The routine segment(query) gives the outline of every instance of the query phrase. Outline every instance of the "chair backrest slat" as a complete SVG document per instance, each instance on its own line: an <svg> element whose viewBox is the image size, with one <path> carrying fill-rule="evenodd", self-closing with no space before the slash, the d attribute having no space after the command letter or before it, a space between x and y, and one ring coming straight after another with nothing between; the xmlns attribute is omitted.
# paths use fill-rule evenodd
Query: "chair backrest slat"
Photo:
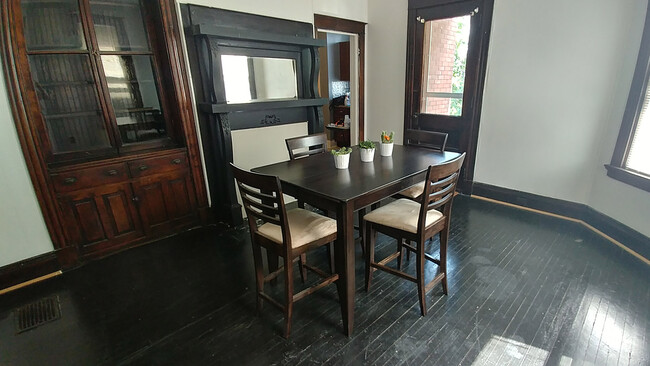
<svg viewBox="0 0 650 366"><path fill-rule="evenodd" d="M325 152L327 147L327 137L325 133L318 134L315 134L292 138L287 139L285 140L289 155L291 160L316 154Z"/></svg>
<svg viewBox="0 0 650 366"><path fill-rule="evenodd" d="M404 131L404 141L405 145L421 147L432 149L432 150L443 151L445 150L448 137L447 133L432 131L408 129Z"/></svg>
<svg viewBox="0 0 650 366"><path fill-rule="evenodd" d="M421 197L421 206L418 224L418 231L423 232L426 224L426 216L429 210L436 209L443 206L442 213L447 216L451 213L451 207L457 182L459 177L459 173L465 157L465 152L455 159L440 165L430 166L428 169L425 184L424 191Z"/></svg>
<svg viewBox="0 0 650 366"><path fill-rule="evenodd" d="M257 233L260 225L256 220L260 220L264 223L270 223L280 226L282 233L284 245L291 249L291 241L287 219L286 209L280 183L278 177L255 173L243 170L231 163L231 167L247 217L251 233Z"/></svg>

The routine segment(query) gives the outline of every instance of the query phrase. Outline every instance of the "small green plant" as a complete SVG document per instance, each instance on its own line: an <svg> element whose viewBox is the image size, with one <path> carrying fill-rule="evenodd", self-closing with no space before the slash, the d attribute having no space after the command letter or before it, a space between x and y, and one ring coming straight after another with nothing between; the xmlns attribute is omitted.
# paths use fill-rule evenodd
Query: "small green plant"
<svg viewBox="0 0 650 366"><path fill-rule="evenodd" d="M343 155L350 154L352 151L353 150L349 147L341 147L339 150L335 149L331 150L331 153L334 155Z"/></svg>
<svg viewBox="0 0 650 366"><path fill-rule="evenodd" d="M365 140L367 141L363 141L359 144L360 148L367 149L374 149L375 147L375 145L373 141Z"/></svg>
<svg viewBox="0 0 650 366"><path fill-rule="evenodd" d="M393 143L394 130L389 133L386 131L382 131L381 134L381 139L382 143Z"/></svg>

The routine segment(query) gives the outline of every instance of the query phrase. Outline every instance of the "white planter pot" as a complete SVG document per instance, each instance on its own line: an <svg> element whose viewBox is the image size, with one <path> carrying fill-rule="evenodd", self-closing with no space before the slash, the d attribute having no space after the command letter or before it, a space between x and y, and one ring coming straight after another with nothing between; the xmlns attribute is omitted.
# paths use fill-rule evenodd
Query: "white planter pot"
<svg viewBox="0 0 650 366"><path fill-rule="evenodd" d="M374 158L375 148L369 149L361 148L359 149L360 153L360 157L362 162L372 162Z"/></svg>
<svg viewBox="0 0 650 366"><path fill-rule="evenodd" d="M334 155L335 167L338 169L346 169L350 166L349 165L350 154L346 154L342 155Z"/></svg>
<svg viewBox="0 0 650 366"><path fill-rule="evenodd" d="M383 156L391 156L393 151L393 143L380 143L380 155Z"/></svg>

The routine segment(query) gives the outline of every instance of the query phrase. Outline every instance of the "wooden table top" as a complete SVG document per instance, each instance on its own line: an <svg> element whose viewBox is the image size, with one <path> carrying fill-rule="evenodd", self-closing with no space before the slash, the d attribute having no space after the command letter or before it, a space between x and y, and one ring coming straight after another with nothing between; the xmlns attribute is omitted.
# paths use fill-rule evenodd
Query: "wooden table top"
<svg viewBox="0 0 650 366"><path fill-rule="evenodd" d="M313 155L306 158L282 162L256 168L252 171L259 173L278 176L283 183L287 183L306 190L344 202L352 200L373 191L425 172L430 165L435 165L451 160L461 154L453 152L438 152L427 149L408 146L395 145L391 157L382 157L379 153L379 148L376 149L373 162L361 162L359 146L354 146L350 159L349 169L335 169L333 155L329 152Z"/></svg>

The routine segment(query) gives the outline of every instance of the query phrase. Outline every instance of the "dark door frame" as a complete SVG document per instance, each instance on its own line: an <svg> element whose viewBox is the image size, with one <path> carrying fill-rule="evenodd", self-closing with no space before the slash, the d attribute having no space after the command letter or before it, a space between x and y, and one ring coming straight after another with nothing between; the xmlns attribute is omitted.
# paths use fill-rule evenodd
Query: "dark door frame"
<svg viewBox="0 0 650 366"><path fill-rule="evenodd" d="M314 14L314 21L315 31L336 31L354 34L358 35L359 59L359 77L358 116L358 120L359 138L361 142L365 139L364 133L365 125L364 121L365 95L364 87L365 73L365 31L366 23L344 19L317 14Z"/></svg>
<svg viewBox="0 0 650 366"><path fill-rule="evenodd" d="M423 41L424 25L418 16L418 12L430 12L432 8L439 7L449 8L456 4L466 7L468 3L477 2L481 16L479 27L471 30L470 40L473 36L476 41L476 50L471 57L476 57L476 71L473 75L466 74L466 81L470 81L476 92L471 99L471 105L463 105L463 113L468 110L470 122L467 127L468 131L459 139L458 150L467 153L464 166L458 184L459 189L462 193L471 194L472 190L480 119L487 64L487 59L494 0L409 0L407 30L407 50L406 61L407 67L405 93L404 129L420 128L417 120L420 113L420 92L419 88L422 70L422 62L417 58L422 57L421 49Z"/></svg>

